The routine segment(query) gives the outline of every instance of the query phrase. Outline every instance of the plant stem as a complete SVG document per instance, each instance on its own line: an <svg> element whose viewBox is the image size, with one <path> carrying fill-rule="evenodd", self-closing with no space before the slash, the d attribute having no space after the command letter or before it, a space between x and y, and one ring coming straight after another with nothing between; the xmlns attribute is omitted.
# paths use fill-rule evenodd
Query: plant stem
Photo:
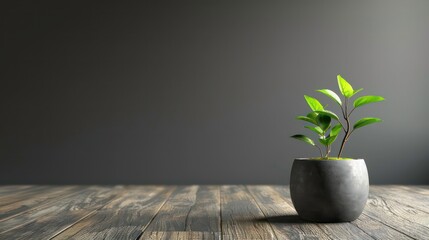
<svg viewBox="0 0 429 240"><path fill-rule="evenodd" d="M340 158L343 150L344 148L344 146L348 139L349 135L350 127L350 123L348 118L344 119L346 120L347 126L344 137L342 141L338 156L338 158Z"/></svg>
<svg viewBox="0 0 429 240"><path fill-rule="evenodd" d="M341 145L338 156L338 158L340 158L346 142L347 142L350 134L350 127L349 114L347 112L347 98L345 98L345 109L343 115L344 118L346 122L346 129L342 128L345 130L345 134L343 139Z"/></svg>
<svg viewBox="0 0 429 240"><path fill-rule="evenodd" d="M345 112L344 108L340 105L342 115L343 115L344 118L345 116Z"/></svg>
<svg viewBox="0 0 429 240"><path fill-rule="evenodd" d="M345 119L346 114L345 116L345 111L343 107L340 105L341 111L342 114ZM342 122L338 120L338 121L342 128L345 133L346 130Z"/></svg>
<svg viewBox="0 0 429 240"><path fill-rule="evenodd" d="M326 153L325 158L329 158L329 155L331 151L331 145L327 145L326 148Z"/></svg>
<svg viewBox="0 0 429 240"><path fill-rule="evenodd" d="M326 151L325 158L327 158L328 154L328 146L326 145L325 147Z"/></svg>
<svg viewBox="0 0 429 240"><path fill-rule="evenodd" d="M356 108L353 108L348 115L349 118L350 116L355 109Z"/></svg>

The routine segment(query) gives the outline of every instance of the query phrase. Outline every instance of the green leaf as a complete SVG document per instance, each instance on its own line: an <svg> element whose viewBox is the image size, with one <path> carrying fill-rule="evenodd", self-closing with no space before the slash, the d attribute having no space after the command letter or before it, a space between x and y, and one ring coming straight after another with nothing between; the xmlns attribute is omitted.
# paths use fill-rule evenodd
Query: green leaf
<svg viewBox="0 0 429 240"><path fill-rule="evenodd" d="M335 125L332 129L331 128L330 136L338 136L338 135L340 132L342 128L340 124Z"/></svg>
<svg viewBox="0 0 429 240"><path fill-rule="evenodd" d="M353 104L355 108L371 103L379 102L384 100L384 98L380 96L364 96L357 98L354 102L354 104Z"/></svg>
<svg viewBox="0 0 429 240"><path fill-rule="evenodd" d="M322 93L329 97L335 101L341 106L342 104L340 97L334 92L332 90L326 89L322 89L318 90L315 90Z"/></svg>
<svg viewBox="0 0 429 240"><path fill-rule="evenodd" d="M364 89L362 88L361 88L357 90L354 90L353 95L352 96L358 93Z"/></svg>
<svg viewBox="0 0 429 240"><path fill-rule="evenodd" d="M349 98L354 95L354 91L352 87L341 75L337 75L337 77L339 88L343 96L347 97L345 98Z"/></svg>
<svg viewBox="0 0 429 240"><path fill-rule="evenodd" d="M324 137L319 138L319 142L324 145L327 146L331 145L335 140L336 140L337 136L328 136L330 137L322 138Z"/></svg>
<svg viewBox="0 0 429 240"><path fill-rule="evenodd" d="M330 145L336 141L334 140L336 140L338 135L334 136L331 136L327 137L328 141L329 146Z"/></svg>
<svg viewBox="0 0 429 240"><path fill-rule="evenodd" d="M315 122L316 120L316 119L318 115L319 114L315 112L311 112L307 114L307 117L313 119Z"/></svg>
<svg viewBox="0 0 429 240"><path fill-rule="evenodd" d="M299 116L297 117L296 118L296 119L306 121L315 125L317 125L317 121L314 119L304 116Z"/></svg>
<svg viewBox="0 0 429 240"><path fill-rule="evenodd" d="M354 124L353 128L356 129L360 128L367 125L379 122L383 121L382 120L378 118L366 117L368 118L363 118L359 120Z"/></svg>
<svg viewBox="0 0 429 240"><path fill-rule="evenodd" d="M291 136L291 137L305 142L313 146L315 146L315 144L313 140L306 136L304 135L299 134L295 135Z"/></svg>
<svg viewBox="0 0 429 240"><path fill-rule="evenodd" d="M320 115L326 115L339 121L339 117L333 112L328 110L323 110L319 111L314 111Z"/></svg>
<svg viewBox="0 0 429 240"><path fill-rule="evenodd" d="M324 110L323 106L317 99L307 95L304 95L306 101L312 110L313 111Z"/></svg>
<svg viewBox="0 0 429 240"><path fill-rule="evenodd" d="M330 127L331 117L327 115L321 114L319 114L316 119L319 127L324 131L325 131Z"/></svg>
<svg viewBox="0 0 429 240"><path fill-rule="evenodd" d="M326 138L322 137L320 137L319 140L320 143L326 146L328 145L328 140Z"/></svg>
<svg viewBox="0 0 429 240"><path fill-rule="evenodd" d="M338 135L334 135L336 136L330 136L326 138L328 145L331 145L336 139Z"/></svg>
<svg viewBox="0 0 429 240"><path fill-rule="evenodd" d="M323 135L323 130L318 126L314 127L310 126L305 126L305 128L309 129L314 132L318 134L319 135Z"/></svg>

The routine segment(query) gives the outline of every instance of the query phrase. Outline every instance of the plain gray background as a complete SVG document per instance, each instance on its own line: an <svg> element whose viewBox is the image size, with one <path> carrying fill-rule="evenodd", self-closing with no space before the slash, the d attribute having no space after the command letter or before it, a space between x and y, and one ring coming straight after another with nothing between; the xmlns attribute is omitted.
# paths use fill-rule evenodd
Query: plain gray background
<svg viewBox="0 0 429 240"><path fill-rule="evenodd" d="M364 94L379 94L386 98L385 102L364 107L355 111L354 119L366 116L381 117L385 122L357 130L345 149L345 156L366 159L371 183L429 184L428 120L429 116L429 0L296 1L208 0L172 1L120 1L116 3L83 1L11 1L1 4L1 52L0 184L23 183L95 183L106 184L127 183L198 184L255 183L287 184L289 180L289 173L294 158L317 156L317 150L290 138L295 133L311 134L295 117L309 111L302 95L307 94L317 97L332 110L339 110L332 101L314 90L326 87L337 91L336 75L341 74L356 88L364 87Z"/></svg>

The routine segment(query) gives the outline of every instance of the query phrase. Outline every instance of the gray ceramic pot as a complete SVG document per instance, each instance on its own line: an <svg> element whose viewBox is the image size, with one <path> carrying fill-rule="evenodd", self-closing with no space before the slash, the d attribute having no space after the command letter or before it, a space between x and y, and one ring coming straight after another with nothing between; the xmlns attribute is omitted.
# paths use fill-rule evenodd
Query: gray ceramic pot
<svg viewBox="0 0 429 240"><path fill-rule="evenodd" d="M290 191L293 204L300 217L305 220L315 222L347 222L352 221L358 218L364 209L368 197L369 187L369 180L366 165L363 159L343 160L325 160L295 159L292 167L290 183Z"/></svg>

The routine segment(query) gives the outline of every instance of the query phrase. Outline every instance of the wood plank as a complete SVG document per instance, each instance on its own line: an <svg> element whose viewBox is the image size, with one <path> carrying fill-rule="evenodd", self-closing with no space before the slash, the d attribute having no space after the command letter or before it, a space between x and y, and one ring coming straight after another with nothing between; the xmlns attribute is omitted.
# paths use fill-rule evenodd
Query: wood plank
<svg viewBox="0 0 429 240"><path fill-rule="evenodd" d="M144 229L149 224L175 188L176 187L154 186L131 186L124 189L124 194L118 197L94 214L84 219L52 238L56 240L65 239L137 239Z"/></svg>
<svg viewBox="0 0 429 240"><path fill-rule="evenodd" d="M266 217L245 187L246 186L234 186L221 186L221 213L222 239L277 239L275 234L268 221L264 220Z"/></svg>
<svg viewBox="0 0 429 240"><path fill-rule="evenodd" d="M207 239L217 239L220 232L220 209L219 186L180 186L171 196L160 210L152 222L145 230L140 239L169 239L175 237L180 237L180 239L192 239L196 236L203 236Z"/></svg>
<svg viewBox="0 0 429 240"><path fill-rule="evenodd" d="M322 231L332 239L374 239L361 229L355 225L351 223L331 223L329 224L317 224ZM289 206L294 207L290 196L289 187L287 186L271 186L283 196L285 201Z"/></svg>
<svg viewBox="0 0 429 240"><path fill-rule="evenodd" d="M62 198L78 192L84 189L84 187L72 186L67 186L63 187L53 187L47 191L42 192L32 195L30 198L26 199L6 205L0 207L0 222L12 217L25 213L31 209L36 208L49 203L51 201L56 201Z"/></svg>
<svg viewBox="0 0 429 240"><path fill-rule="evenodd" d="M43 207L36 209L30 211L13 218L10 218L0 223L0 239L12 239L16 240L23 239L47 239L53 236L72 225L77 221L92 213L109 202L119 193L122 188L102 187L95 186L84 190L84 191L77 195L63 199L60 201L45 205Z"/></svg>
<svg viewBox="0 0 429 240"><path fill-rule="evenodd" d="M395 188L399 188L408 189L412 191L417 190L422 190L427 193L427 191L424 191L429 189L429 185L404 185L396 184L393 184L389 185L370 185L373 186L383 187L387 187L391 188L391 187Z"/></svg>
<svg viewBox="0 0 429 240"><path fill-rule="evenodd" d="M0 188L0 196L1 196L12 193L16 193L23 190L28 189L32 187L34 187L34 185L1 185Z"/></svg>
<svg viewBox="0 0 429 240"><path fill-rule="evenodd" d="M396 186L389 187L377 186L370 186L370 193L383 198L392 200L404 205L415 208L424 212L429 213L429 197L425 195L415 192L411 192L406 189Z"/></svg>
<svg viewBox="0 0 429 240"><path fill-rule="evenodd" d="M400 204L394 201L383 198L374 194L370 194L364 213L365 214L370 217L401 232L410 237L420 239L429 239L429 228L425 225L429 219L429 215L426 213L415 209L405 205Z"/></svg>
<svg viewBox="0 0 429 240"><path fill-rule="evenodd" d="M411 186L409 187L415 188L429 190L429 185L405 185L406 186ZM401 185L403 186L405 186L403 185Z"/></svg>
<svg viewBox="0 0 429 240"><path fill-rule="evenodd" d="M255 199L260 209L261 209L265 216L261 221L265 220L269 221L276 235L280 239L330 239L328 235L316 224L306 222L300 219L293 207L286 203L284 196L270 186L247 186L247 188Z"/></svg>
<svg viewBox="0 0 429 240"><path fill-rule="evenodd" d="M424 226L429 227L429 213L419 210L412 206L409 206L413 203L409 203L410 205L389 199L383 197L379 195L373 194L372 193L371 198L372 199L383 204L385 204L386 207L391 208L389 212L404 219L406 219L414 223L418 223Z"/></svg>
<svg viewBox="0 0 429 240"><path fill-rule="evenodd" d="M401 185L399 186L395 186L394 189L399 189L406 190L410 192L417 193L419 197L420 196L422 197L425 196L429 196L429 188L426 186L413 186Z"/></svg>
<svg viewBox="0 0 429 240"><path fill-rule="evenodd" d="M365 214L363 214L357 219L351 223L357 226L368 234L375 239L399 239L403 240L412 239L414 239L388 226L383 223L376 221Z"/></svg>
<svg viewBox="0 0 429 240"><path fill-rule="evenodd" d="M219 235L221 229L220 224L221 219L220 216L220 186L208 186L202 185L198 187L198 189L194 205L191 208L186 221L186 226L185 230L190 231L202 233L216 233L213 235Z"/></svg>
<svg viewBox="0 0 429 240"><path fill-rule="evenodd" d="M150 234L150 238L148 239L169 240L203 240L220 239L219 234L212 232L208 232L188 231L165 231L161 232L151 232Z"/></svg>
<svg viewBox="0 0 429 240"><path fill-rule="evenodd" d="M30 188L23 189L19 191L6 194L0 196L0 206L4 206L12 203L24 200L30 198L36 194L39 194L52 189L52 186L42 185L38 186L34 186Z"/></svg>
<svg viewBox="0 0 429 240"><path fill-rule="evenodd" d="M421 197L429 195L429 186L425 185L371 185L370 188L382 188L391 191L401 190L409 193L410 194L417 196L421 196Z"/></svg>
<svg viewBox="0 0 429 240"><path fill-rule="evenodd" d="M362 216L350 223L328 224L308 223L298 218L292 204L288 186L182 186L178 187L152 186L105 187L95 186L83 187L67 186L0 186L0 199L6 200L7 204L0 203L0 239L95 239L221 239L305 239L429 239L429 188L412 186L393 185L389 186L371 186L369 200Z"/></svg>

